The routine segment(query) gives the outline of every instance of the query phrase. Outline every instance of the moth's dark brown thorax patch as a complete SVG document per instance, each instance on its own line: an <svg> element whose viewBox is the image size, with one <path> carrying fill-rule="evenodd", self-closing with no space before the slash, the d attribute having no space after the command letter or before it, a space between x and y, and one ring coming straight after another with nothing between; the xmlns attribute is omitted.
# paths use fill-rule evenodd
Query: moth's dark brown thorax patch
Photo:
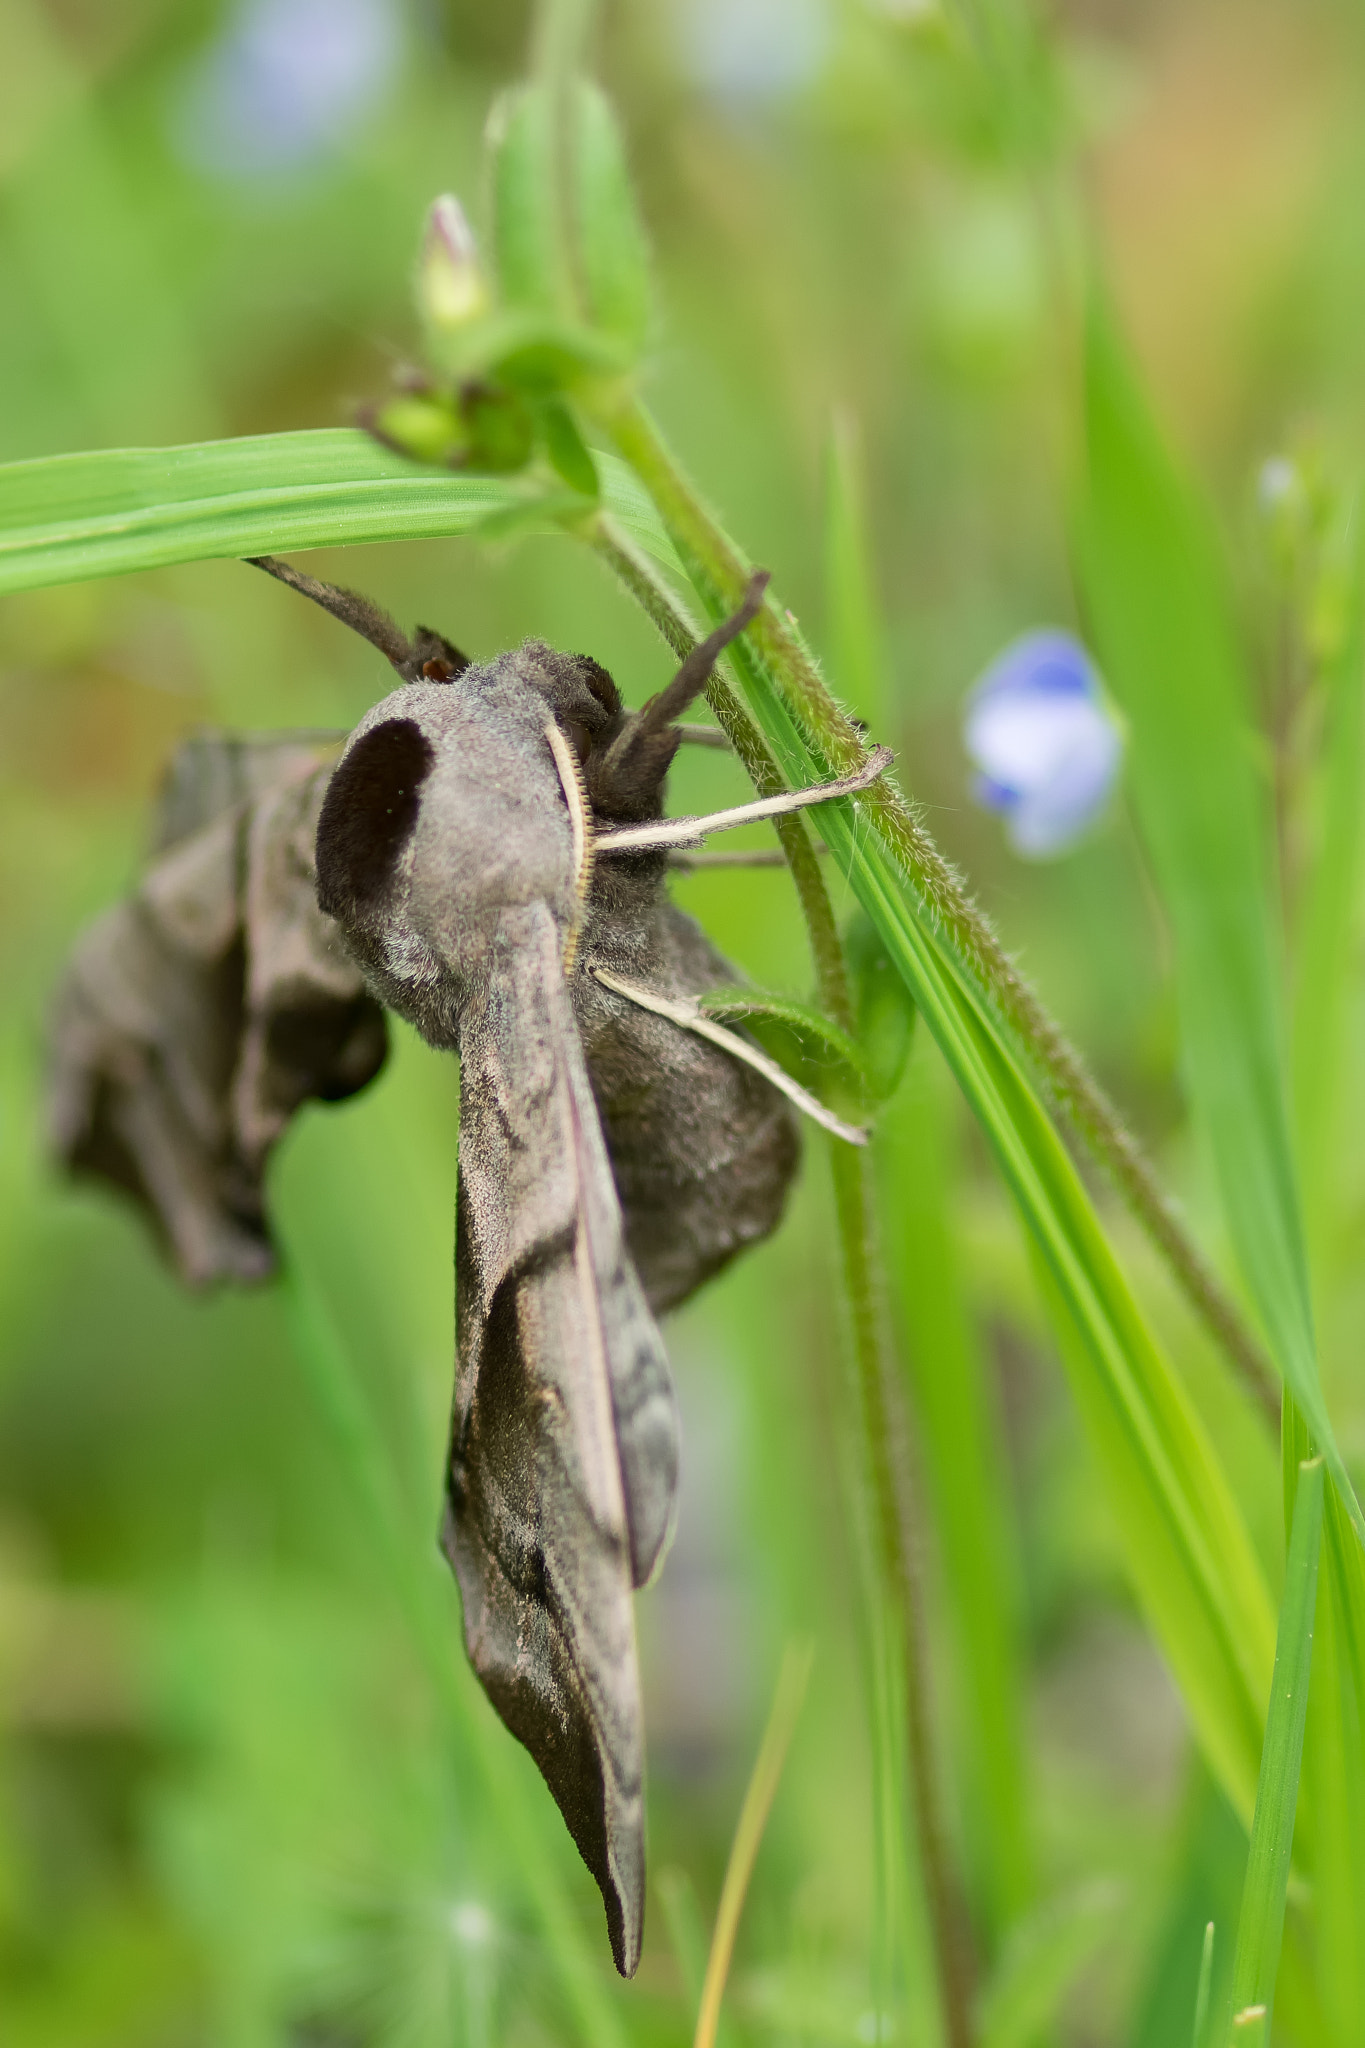
<svg viewBox="0 0 1365 2048"><path fill-rule="evenodd" d="M432 746L415 721L397 718L376 726L357 741L335 771L321 809L317 838L317 891L320 908L330 916L383 896L400 856L418 821L421 788L436 758Z"/></svg>

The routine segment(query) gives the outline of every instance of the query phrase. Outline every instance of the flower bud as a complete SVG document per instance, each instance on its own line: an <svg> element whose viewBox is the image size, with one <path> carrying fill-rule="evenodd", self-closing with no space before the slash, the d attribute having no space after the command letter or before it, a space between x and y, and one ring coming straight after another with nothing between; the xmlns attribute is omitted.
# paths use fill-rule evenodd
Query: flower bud
<svg viewBox="0 0 1365 2048"><path fill-rule="evenodd" d="M459 201L452 194L442 194L433 202L428 218L418 270L417 295L421 314L433 339L456 332L486 313L489 307L489 292L479 264L474 236Z"/></svg>
<svg viewBox="0 0 1365 2048"><path fill-rule="evenodd" d="M439 394L414 392L401 394L362 416L362 423L387 445L414 460L435 464L458 465L467 458L470 437L468 428L456 406Z"/></svg>

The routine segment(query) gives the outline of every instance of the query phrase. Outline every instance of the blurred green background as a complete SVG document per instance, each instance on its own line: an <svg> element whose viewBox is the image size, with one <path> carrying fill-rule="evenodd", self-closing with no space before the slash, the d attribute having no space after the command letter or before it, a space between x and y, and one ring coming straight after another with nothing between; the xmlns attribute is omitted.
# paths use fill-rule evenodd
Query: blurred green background
<svg viewBox="0 0 1365 2048"><path fill-rule="evenodd" d="M0 2038L34 2048L313 2047L569 2040L593 2009L627 2041L682 2041L736 1811L785 1640L812 1636L816 1669L741 1931L728 2023L737 2042L874 2039L876 1830L834 1263L819 1148L783 1231L670 1327L687 1439L681 1532L660 1584L639 1602L649 1712L652 1889L645 1959L634 1988L612 1988L596 1898L538 1781L453 1659L455 1706L432 1684L274 1294L186 1299L129 1212L52 1175L40 1135L43 1011L72 936L134 880L167 751L194 725L348 725L387 685L370 653L266 579L226 562L9 597L0 610ZM886 633L880 681L856 707L898 749L903 782L1216 1245L1211 1202L1183 1124L1166 943L1122 799L1076 852L1030 866L969 798L961 707L983 664L1026 627L1077 624L1066 558L1068 442L1046 236L1036 231L1045 143L1010 130L1009 95L930 0L616 0L599 42L653 240L663 314L649 394L697 477L828 654L823 531L832 420L854 432ZM492 96L522 65L528 11L518 4L0 0L0 459L345 423L413 347L409 284L423 208L443 188L479 212L479 138ZM1062 0L1048 25L1041 109L1080 161L1092 232L1161 412L1219 502L1271 725L1300 612L1302 559L1257 485L1271 457L1327 489L1360 447L1365 300L1365 20L1347 0ZM979 1364L1018 1648L1030 1898L1064 1902L1077 1936L1056 2018L1000 2040L1145 2044L1186 2037L1203 1921L1236 1912L1243 1842L1191 1754L1179 1703L1127 1593L1108 1505L1079 1437L1005 1200L922 1046L882 1141L888 1240L913 1388L947 1359L916 1307L926 1268L960 1282L962 1316L939 1341ZM354 1104L304 1115L273 1170L279 1232L328 1305L419 1527L435 1528L450 1363L456 1072L400 1030L386 1075ZM668 675L669 659L597 567L563 541L431 543L312 554L306 565L442 629L479 657L532 633L603 660L637 703ZM1272 1574L1280 1573L1274 1450L1121 1217L1117 1238L1228 1462ZM918 1532L950 1813L985 1942L1001 1924L960 1696L962 1647L939 1567L931 1486ZM1339 1199L1319 1253L1325 1375L1348 1459L1365 1450L1365 1394L1350 1356L1360 1305L1359 1061L1337 1140ZM781 874L684 878L676 893L755 981L799 994L810 982L799 915ZM903 2038L933 2040L913 1961L922 1932L913 1895L899 1909ZM739 800L739 769L705 754L675 775L677 808ZM581 1967L543 1937L558 1912L581 1933ZM977 11L1005 49L1014 11Z"/></svg>

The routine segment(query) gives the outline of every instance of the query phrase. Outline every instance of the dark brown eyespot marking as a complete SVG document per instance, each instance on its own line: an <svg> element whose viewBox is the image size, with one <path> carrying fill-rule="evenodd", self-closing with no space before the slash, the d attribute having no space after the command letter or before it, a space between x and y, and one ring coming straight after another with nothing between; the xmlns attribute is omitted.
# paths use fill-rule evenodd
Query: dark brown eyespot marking
<svg viewBox="0 0 1365 2048"><path fill-rule="evenodd" d="M324 913L334 916L383 894L398 859L415 826L420 808L420 789L435 759L431 745L413 719L395 719L379 724L357 741L333 774L320 812L316 845L318 902Z"/></svg>

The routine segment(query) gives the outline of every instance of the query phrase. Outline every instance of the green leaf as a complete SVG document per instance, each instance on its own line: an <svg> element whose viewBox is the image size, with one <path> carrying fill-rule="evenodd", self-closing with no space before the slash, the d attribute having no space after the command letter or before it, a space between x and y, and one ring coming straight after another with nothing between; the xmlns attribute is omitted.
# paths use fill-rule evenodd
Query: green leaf
<svg viewBox="0 0 1365 2048"><path fill-rule="evenodd" d="M1106 314L1096 307L1088 327L1085 383L1087 480L1076 536L1083 586L1104 674L1129 719L1134 797L1172 926L1186 1068L1193 1110L1207 1132L1238 1262L1263 1320L1273 1354L1363 1538L1365 1522L1340 1455L1321 1390L1282 1070L1282 1035L1269 907L1269 809L1247 713L1247 691L1210 535L1160 443Z"/></svg>
<svg viewBox="0 0 1365 2048"><path fill-rule="evenodd" d="M489 127L493 201L493 250L500 301L505 309L533 313L580 327L615 343L615 352L602 358L602 368L626 369L643 348L650 322L651 302L647 247L635 205L619 133L610 105L598 89L577 77L526 82L501 98Z"/></svg>
<svg viewBox="0 0 1365 2048"><path fill-rule="evenodd" d="M911 1050L917 1013L912 999L872 922L860 910L850 922L844 940L862 1063L870 1093L876 1102L889 1101L902 1079Z"/></svg>
<svg viewBox="0 0 1365 2048"><path fill-rule="evenodd" d="M572 320L579 310L568 260L562 212L561 166L556 162L556 136L550 95L542 85L526 82L501 95L489 119L487 160L491 169L493 257L499 295L502 305Z"/></svg>
<svg viewBox="0 0 1365 2048"><path fill-rule="evenodd" d="M1359 793L1365 774L1365 543L1360 536L1360 493L1356 493L1346 522L1354 540L1343 580L1343 630L1329 656L1322 679L1325 719L1319 770L1321 827L1316 856L1306 883L1298 937L1293 1023L1293 1087L1298 1158L1303 1179L1310 1240L1315 1220L1326 1207L1337 1128L1332 1115L1340 1076L1343 1019L1360 885L1363 832Z"/></svg>
<svg viewBox="0 0 1365 2048"><path fill-rule="evenodd" d="M585 313L593 326L619 339L634 359L640 354L648 338L653 315L648 245L636 205L617 121L610 103L596 86L579 79L573 93L575 161L575 225Z"/></svg>
<svg viewBox="0 0 1365 2048"><path fill-rule="evenodd" d="M838 1063L860 1080L864 1076L864 1063L859 1045L820 1011L793 1000L743 988L723 989L708 991L700 1000L700 1008L719 1021L738 1021L750 1026L768 1023L780 1027L784 1034L796 1039L807 1052Z"/></svg>
<svg viewBox="0 0 1365 2048"><path fill-rule="evenodd" d="M1208 2048L1207 2031L1213 1973L1215 1945L1215 1922L1209 1921L1205 1928L1196 1993L1192 2034L1192 2048Z"/></svg>
<svg viewBox="0 0 1365 2048"><path fill-rule="evenodd" d="M357 430L338 429L253 437L164 449L125 449L66 455L0 466L0 593L200 560L473 532L493 514L514 514L532 499L535 485L423 466L396 454ZM657 560L676 569L676 557L641 489L618 459L600 456L603 496L613 515ZM549 517L539 531L559 530Z"/></svg>
<svg viewBox="0 0 1365 2048"><path fill-rule="evenodd" d="M1281 1945L1308 1699L1323 1506L1323 1463L1317 1458L1300 1466L1267 1720L1238 1932L1232 1984L1233 2039L1247 2038L1239 2029L1238 2016L1259 2006L1267 2009L1263 2037L1267 2040Z"/></svg>
<svg viewBox="0 0 1365 2048"><path fill-rule="evenodd" d="M1348 2042L1357 2034L1365 1999L1365 1718L1365 1556L1335 1490L1327 1498L1325 1513L1326 1567L1319 1590L1314 1659L1316 1681L1311 1690L1300 1833L1307 1836L1305 1857L1314 1883L1317 1978L1323 2005L1338 2040Z"/></svg>
<svg viewBox="0 0 1365 2048"><path fill-rule="evenodd" d="M541 421L547 454L554 468L572 490L590 501L596 501L600 492L599 479L593 456L586 446L568 407L559 399L550 399L541 408Z"/></svg>

